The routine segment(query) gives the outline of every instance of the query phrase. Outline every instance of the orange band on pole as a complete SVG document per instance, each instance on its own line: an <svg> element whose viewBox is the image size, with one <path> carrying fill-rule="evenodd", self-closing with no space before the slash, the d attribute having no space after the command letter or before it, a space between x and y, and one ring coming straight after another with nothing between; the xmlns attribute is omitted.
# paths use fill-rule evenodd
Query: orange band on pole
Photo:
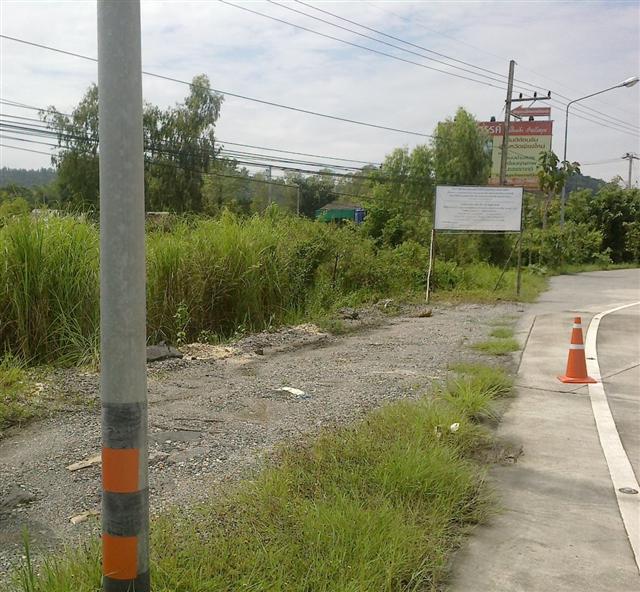
<svg viewBox="0 0 640 592"><path fill-rule="evenodd" d="M103 490L115 493L136 493L139 489L139 456L140 452L138 448L120 449L108 448L102 447L102 472Z"/></svg>
<svg viewBox="0 0 640 592"><path fill-rule="evenodd" d="M103 552L103 575L119 580L134 580L137 576L137 537L120 537L107 534L102 534Z"/></svg>

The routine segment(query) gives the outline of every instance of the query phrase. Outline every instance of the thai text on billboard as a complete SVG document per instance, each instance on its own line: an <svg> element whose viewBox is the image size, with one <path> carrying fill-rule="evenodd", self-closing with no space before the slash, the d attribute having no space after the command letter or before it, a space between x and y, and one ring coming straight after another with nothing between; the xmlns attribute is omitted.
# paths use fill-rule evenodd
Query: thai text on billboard
<svg viewBox="0 0 640 592"><path fill-rule="evenodd" d="M552 129L553 121L520 121L522 122L511 122L507 155L507 164L506 177L509 185L520 186L530 189L538 189L537 171L540 152L551 150L552 140ZM504 122L479 122L479 126L486 130L490 134L489 148L492 158L491 174L489 184L498 185L500 181L500 172L501 152Z"/></svg>
<svg viewBox="0 0 640 592"><path fill-rule="evenodd" d="M488 231L521 232L522 203L523 189L519 187L446 186L437 186L436 191L435 217L434 226L435 230L464 231Z"/></svg>

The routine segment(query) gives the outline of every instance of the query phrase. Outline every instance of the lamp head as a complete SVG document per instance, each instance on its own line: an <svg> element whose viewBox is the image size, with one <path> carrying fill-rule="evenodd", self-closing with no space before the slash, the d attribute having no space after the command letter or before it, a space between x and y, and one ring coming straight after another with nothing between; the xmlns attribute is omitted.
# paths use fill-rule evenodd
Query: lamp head
<svg viewBox="0 0 640 592"><path fill-rule="evenodd" d="M640 77L636 76L627 79L623 81L620 85L622 87L626 87L628 88L633 86L639 82L640 81Z"/></svg>

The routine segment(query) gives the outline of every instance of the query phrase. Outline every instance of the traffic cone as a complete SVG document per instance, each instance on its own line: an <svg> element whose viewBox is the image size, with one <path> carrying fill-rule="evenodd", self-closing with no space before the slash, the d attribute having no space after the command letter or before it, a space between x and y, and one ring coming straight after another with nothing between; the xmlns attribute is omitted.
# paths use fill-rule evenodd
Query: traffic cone
<svg viewBox="0 0 640 592"><path fill-rule="evenodd" d="M568 357L566 372L565 376L558 376L559 380L564 383L583 384L596 383L596 380L588 376L586 365L585 349L582 330L581 317L575 317L573 325Z"/></svg>

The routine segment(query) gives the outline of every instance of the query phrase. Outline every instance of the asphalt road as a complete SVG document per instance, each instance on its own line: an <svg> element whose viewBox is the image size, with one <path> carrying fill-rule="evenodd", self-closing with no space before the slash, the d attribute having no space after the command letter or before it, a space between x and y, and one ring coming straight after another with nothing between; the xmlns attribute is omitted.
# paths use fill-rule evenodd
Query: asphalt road
<svg viewBox="0 0 640 592"><path fill-rule="evenodd" d="M637 478L640 478L640 304L608 315L602 320L598 334L597 348L600 367L607 398L624 448L631 463Z"/></svg>
<svg viewBox="0 0 640 592"><path fill-rule="evenodd" d="M553 278L549 289L537 303L528 308L518 327L521 343L525 344L517 379L518 396L504 417L499 432L500 438L523 445L524 454L515 465L498 467L492 475L503 509L488 525L479 528L459 554L454 565L451 592L603 592L623 590L640 590L640 575L620 512L615 492L596 426L589 393L586 386L562 384L556 377L564 373L573 318L580 315L585 329L594 315L624 305L640 301L640 269L587 273ZM640 399L638 375L639 305L607 315L602 319L596 345L603 383L622 442L638 476ZM632 498L638 509L637 515L640 520L640 499L639 495Z"/></svg>

